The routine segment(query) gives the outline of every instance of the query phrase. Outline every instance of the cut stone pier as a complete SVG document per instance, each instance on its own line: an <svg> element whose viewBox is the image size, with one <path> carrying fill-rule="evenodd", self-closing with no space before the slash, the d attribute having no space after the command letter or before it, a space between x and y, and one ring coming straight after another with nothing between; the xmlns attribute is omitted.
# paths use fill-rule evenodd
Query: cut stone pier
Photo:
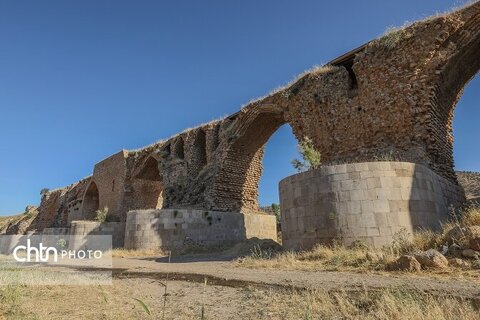
<svg viewBox="0 0 480 320"><path fill-rule="evenodd" d="M330 244L335 240L348 246L357 240L376 248L391 243L395 234L403 230L408 233L418 229L427 229L438 230L443 222L449 218L449 207L463 204L464 196L462 188L437 174L425 166L406 162L370 162L329 166L287 177L280 182L280 201L282 220L282 240L286 249L309 249L319 243Z"/></svg>

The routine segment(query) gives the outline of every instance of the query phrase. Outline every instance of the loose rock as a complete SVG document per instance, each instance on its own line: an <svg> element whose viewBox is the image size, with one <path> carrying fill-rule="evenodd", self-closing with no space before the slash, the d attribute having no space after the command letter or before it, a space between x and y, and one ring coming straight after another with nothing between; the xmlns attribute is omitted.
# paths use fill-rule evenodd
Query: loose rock
<svg viewBox="0 0 480 320"><path fill-rule="evenodd" d="M450 258L449 260L448 258L449 265L454 267L461 268L470 268L471 266L471 264L467 261L457 258Z"/></svg>
<svg viewBox="0 0 480 320"><path fill-rule="evenodd" d="M407 271L411 272L420 271L421 269L421 265L415 258L415 257L407 255L404 255L397 259L394 263L390 265L389 269L392 270Z"/></svg>
<svg viewBox="0 0 480 320"><path fill-rule="evenodd" d="M427 251L415 254L414 256L424 269L425 268L429 268L444 269L448 267L448 260L439 252L433 249L432 249L427 250Z"/></svg>
<svg viewBox="0 0 480 320"><path fill-rule="evenodd" d="M480 251L480 237L472 239L469 242L469 248L476 251Z"/></svg>
<svg viewBox="0 0 480 320"><path fill-rule="evenodd" d="M475 259L480 259L480 252L470 249L466 249L462 251L462 256L466 258Z"/></svg>

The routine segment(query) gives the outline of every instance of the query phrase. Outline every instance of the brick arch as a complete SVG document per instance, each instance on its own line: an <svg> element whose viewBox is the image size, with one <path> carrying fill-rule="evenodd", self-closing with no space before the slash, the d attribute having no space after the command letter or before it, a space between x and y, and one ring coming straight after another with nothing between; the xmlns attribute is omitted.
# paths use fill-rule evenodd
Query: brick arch
<svg viewBox="0 0 480 320"><path fill-rule="evenodd" d="M240 115L232 129L237 138L231 142L224 156L220 171L217 173L215 181L213 184L213 201L211 205L215 210L237 212L254 212L258 211L258 187L260 178L262 174L262 163L264 152L264 146L272 135L283 125L287 123L280 108L267 107L263 108L252 108L248 111Z"/></svg>
<svg viewBox="0 0 480 320"><path fill-rule="evenodd" d="M131 184L132 190L128 196L130 204L129 209L155 209L162 208L163 204L163 196L164 186L159 168L159 161L153 156L149 156L139 168L138 172L133 177Z"/></svg>
<svg viewBox="0 0 480 320"><path fill-rule="evenodd" d="M91 181L86 189L82 202L82 218L86 220L93 220L95 217L95 213L99 208L100 196L97 184L93 181Z"/></svg>
<svg viewBox="0 0 480 320"><path fill-rule="evenodd" d="M456 180L456 175L454 170L453 147L454 140L453 125L454 111L463 93L464 89L480 70L480 1L474 5L464 10L461 14L464 25L454 32L450 34L439 49L437 55L431 60L440 60L454 43L456 50L445 58L435 72L438 76L432 84L432 91L430 95L430 108L431 120L428 127L432 140L428 150L432 163L432 167L439 171L452 180Z"/></svg>

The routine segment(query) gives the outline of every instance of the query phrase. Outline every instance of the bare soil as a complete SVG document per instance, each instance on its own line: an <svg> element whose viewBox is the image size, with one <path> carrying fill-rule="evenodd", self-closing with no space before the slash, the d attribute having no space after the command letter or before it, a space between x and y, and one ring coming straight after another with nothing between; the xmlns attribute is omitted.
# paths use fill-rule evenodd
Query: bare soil
<svg viewBox="0 0 480 320"><path fill-rule="evenodd" d="M462 278L456 277L450 272L444 272L447 276L443 278L442 273L418 273L414 274L398 272L361 272L317 271L313 272L288 270L264 269L251 269L239 267L235 261L230 261L227 257L203 255L202 257L194 256L173 258L169 264L167 257L142 259L122 258L114 259L113 264L118 277L126 276L135 277L163 278L168 274L171 279L203 282L206 277L210 283L227 286L238 287L245 287L249 286L264 287L334 290L357 290L362 289L375 290L387 288L412 289L428 293L480 299L480 278L472 277Z"/></svg>
<svg viewBox="0 0 480 320"><path fill-rule="evenodd" d="M0 306L0 318L13 319L210 319L321 319L330 318L353 319L401 319L407 316L411 319L457 319L460 314L463 319L480 319L480 282L476 279L438 279L426 274L330 272L326 271L311 272L288 270L251 269L239 267L232 257L217 254L173 257L170 263L166 257L134 258L114 258L113 285L95 286L34 286L2 288ZM165 296L165 283L168 287Z"/></svg>

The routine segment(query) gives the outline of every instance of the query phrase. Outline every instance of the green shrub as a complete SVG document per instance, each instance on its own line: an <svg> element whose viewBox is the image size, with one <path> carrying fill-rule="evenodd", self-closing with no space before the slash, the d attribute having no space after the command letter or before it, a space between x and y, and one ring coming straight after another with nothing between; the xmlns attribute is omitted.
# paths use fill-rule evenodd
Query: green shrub
<svg viewBox="0 0 480 320"><path fill-rule="evenodd" d="M303 160L295 159L291 162L294 168L299 172L308 171L306 170L315 169L321 166L321 155L319 151L315 148L313 142L309 137L305 137L298 145L298 149L302 157Z"/></svg>
<svg viewBox="0 0 480 320"><path fill-rule="evenodd" d="M276 220L278 224L279 222L280 224L281 218L280 206L278 204L274 203L271 204L271 209L274 214L276 216Z"/></svg>
<svg viewBox="0 0 480 320"><path fill-rule="evenodd" d="M108 207L104 207L103 209L100 209L95 212L95 221L102 222L106 222L108 217L108 211L109 211Z"/></svg>

